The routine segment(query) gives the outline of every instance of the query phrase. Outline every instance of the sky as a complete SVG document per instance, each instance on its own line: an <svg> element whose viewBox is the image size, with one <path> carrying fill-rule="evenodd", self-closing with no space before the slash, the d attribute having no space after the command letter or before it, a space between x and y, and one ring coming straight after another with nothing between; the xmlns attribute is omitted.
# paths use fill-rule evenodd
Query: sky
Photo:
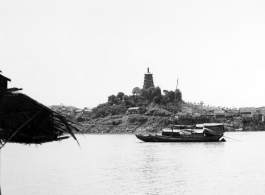
<svg viewBox="0 0 265 195"><path fill-rule="evenodd" d="M179 79L178 87L182 93L183 101L198 102L202 101L207 105L231 107L258 107L265 106L265 94L264 90L265 78L265 0L225 0L221 1L205 0L82 0L0 0L0 69L3 75L11 79L9 87L23 88L22 92L47 106L63 104L80 108L96 106L107 101L108 96L122 92L130 96L134 87L142 88L144 77L148 66L153 76L155 86L159 86L163 90L175 90L177 81Z"/></svg>

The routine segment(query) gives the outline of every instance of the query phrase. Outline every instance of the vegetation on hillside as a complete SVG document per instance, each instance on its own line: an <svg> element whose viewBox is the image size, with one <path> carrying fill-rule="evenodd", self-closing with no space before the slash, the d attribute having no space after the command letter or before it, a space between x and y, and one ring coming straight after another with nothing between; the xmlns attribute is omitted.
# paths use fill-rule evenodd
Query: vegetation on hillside
<svg viewBox="0 0 265 195"><path fill-rule="evenodd" d="M185 114L185 112L187 117L181 117L174 121L174 124L190 125L190 123L194 124L198 124L210 122L225 123L225 128L228 132L238 128L244 128L244 130L259 130L265 128L265 123L260 121L258 125L254 122L250 123L246 126L242 121L236 118L226 119L206 118L202 117L196 118L191 118L187 111L191 110L195 113L214 113L215 110L223 110L227 112L232 111L237 111L237 108L230 108L205 105L203 101L198 103L186 102L183 101L181 92L178 88L176 91L168 90L161 90L161 88L157 86L158 87L150 87L147 89L141 89L138 87L133 88L131 94L127 94L120 92L116 95L109 95L106 102L98 105L91 110L87 108L81 110L74 107L61 105L62 106L52 106L56 111L66 115L67 117L82 123L84 128L82 133L107 133L148 132L155 132L159 131L163 128L172 126L173 122L172 113ZM136 114L126 114L129 107L139 107Z"/></svg>
<svg viewBox="0 0 265 195"><path fill-rule="evenodd" d="M146 108L153 108L153 109L149 110L149 114L154 112L154 111L154 107L158 107L164 110L159 113L154 114L157 115L161 115L168 116L170 112L176 112L181 110L181 106L183 102L182 98L182 94L180 90L176 90L176 95L174 91L163 90L162 94L160 87L151 87L147 89L141 89L138 87L132 88L132 95L127 95L120 91L117 95L110 95L106 103L100 104L96 107L92 109L91 114L91 118L104 117L110 115L114 115L125 114L129 107L142 107L141 112L147 112Z"/></svg>

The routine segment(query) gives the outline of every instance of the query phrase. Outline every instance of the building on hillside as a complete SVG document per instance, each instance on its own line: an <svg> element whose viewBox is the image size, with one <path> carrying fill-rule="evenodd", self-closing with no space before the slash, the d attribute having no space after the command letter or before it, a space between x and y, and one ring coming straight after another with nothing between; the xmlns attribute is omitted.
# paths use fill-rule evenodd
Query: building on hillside
<svg viewBox="0 0 265 195"><path fill-rule="evenodd" d="M235 113L232 111L228 111L226 112L225 113L225 118L229 118L228 119L230 118L231 120L234 116L235 118Z"/></svg>
<svg viewBox="0 0 265 195"><path fill-rule="evenodd" d="M204 111L200 113L200 118L209 119L213 119L214 118L214 114L212 112Z"/></svg>
<svg viewBox="0 0 265 195"><path fill-rule="evenodd" d="M143 89L148 89L150 87L154 87L153 76L154 75L149 72L149 68L147 68L147 72L144 76L144 82Z"/></svg>
<svg viewBox="0 0 265 195"><path fill-rule="evenodd" d="M92 108L87 108L86 106L83 110L83 112L84 114L89 113L92 111Z"/></svg>
<svg viewBox="0 0 265 195"><path fill-rule="evenodd" d="M256 111L261 114L265 115L265 105L264 107L260 107L256 108Z"/></svg>
<svg viewBox="0 0 265 195"><path fill-rule="evenodd" d="M240 117L241 115L240 116L240 111L238 110L232 110L233 113L234 111L235 116L233 117Z"/></svg>
<svg viewBox="0 0 265 195"><path fill-rule="evenodd" d="M140 108L138 107L132 107L128 108L128 109L126 113L127 114L139 114L140 112Z"/></svg>
<svg viewBox="0 0 265 195"><path fill-rule="evenodd" d="M216 119L225 119L225 111L223 110L214 110L214 115Z"/></svg>
<svg viewBox="0 0 265 195"><path fill-rule="evenodd" d="M200 118L201 117L201 113L192 113L192 118Z"/></svg>
<svg viewBox="0 0 265 195"><path fill-rule="evenodd" d="M192 118L192 114L190 113L183 112L179 112L175 114L175 118L180 119L180 118L191 119Z"/></svg>
<svg viewBox="0 0 265 195"><path fill-rule="evenodd" d="M254 107L241 107L243 108L239 108L240 115L244 121L249 121L253 120L254 116L254 113L256 113L256 108Z"/></svg>
<svg viewBox="0 0 265 195"><path fill-rule="evenodd" d="M258 121L260 121L260 116L258 112L254 112L253 116L253 120Z"/></svg>
<svg viewBox="0 0 265 195"><path fill-rule="evenodd" d="M78 108L74 109L74 113L76 114L81 113L83 113L83 110L81 109L76 109Z"/></svg>
<svg viewBox="0 0 265 195"><path fill-rule="evenodd" d="M192 114L193 113L193 109L188 107L183 107L182 110L183 113L187 113Z"/></svg>
<svg viewBox="0 0 265 195"><path fill-rule="evenodd" d="M256 108L256 111L259 115L259 119L260 121L264 121L265 117L265 105L264 107L260 107Z"/></svg>
<svg viewBox="0 0 265 195"><path fill-rule="evenodd" d="M2 88L7 89L8 87L8 80L9 82L12 81L8 78L0 74L0 88Z"/></svg>

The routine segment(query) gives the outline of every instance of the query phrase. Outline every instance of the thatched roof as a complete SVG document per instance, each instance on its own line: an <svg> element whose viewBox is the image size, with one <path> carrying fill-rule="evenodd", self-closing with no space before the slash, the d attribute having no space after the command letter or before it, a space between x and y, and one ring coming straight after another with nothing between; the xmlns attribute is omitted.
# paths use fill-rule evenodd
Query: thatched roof
<svg viewBox="0 0 265 195"><path fill-rule="evenodd" d="M11 81L12 80L0 74L0 79L7 80L7 81Z"/></svg>
<svg viewBox="0 0 265 195"><path fill-rule="evenodd" d="M46 142L56 141L70 137L68 136L63 136L64 133L69 133L76 141L76 138L73 132L76 131L80 131L76 123L58 113L45 106L26 95L21 93L14 92L15 90L8 90L0 89L0 140L6 142L14 142L28 144L40 144Z"/></svg>
<svg viewBox="0 0 265 195"><path fill-rule="evenodd" d="M242 113L243 112L255 112L256 110L256 108L254 107L242 107L240 109L239 107L239 111Z"/></svg>

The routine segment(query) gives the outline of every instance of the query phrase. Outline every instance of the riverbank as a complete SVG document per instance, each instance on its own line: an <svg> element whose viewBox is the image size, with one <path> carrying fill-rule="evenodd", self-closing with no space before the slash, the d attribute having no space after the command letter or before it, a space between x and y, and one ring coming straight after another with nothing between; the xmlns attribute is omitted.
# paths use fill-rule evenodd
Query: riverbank
<svg viewBox="0 0 265 195"><path fill-rule="evenodd" d="M153 116L148 116L141 114L132 114L128 115L115 115L103 117L98 118L94 119L91 118L86 121L80 122L83 130L82 133L156 133L167 127L172 127L172 122L170 117ZM218 120L210 121L208 122L224 123L225 131L235 131L242 128L242 131L260 131L265 130L265 124L262 122L255 122L257 123L251 122L246 125L241 121L235 121L231 120Z"/></svg>

